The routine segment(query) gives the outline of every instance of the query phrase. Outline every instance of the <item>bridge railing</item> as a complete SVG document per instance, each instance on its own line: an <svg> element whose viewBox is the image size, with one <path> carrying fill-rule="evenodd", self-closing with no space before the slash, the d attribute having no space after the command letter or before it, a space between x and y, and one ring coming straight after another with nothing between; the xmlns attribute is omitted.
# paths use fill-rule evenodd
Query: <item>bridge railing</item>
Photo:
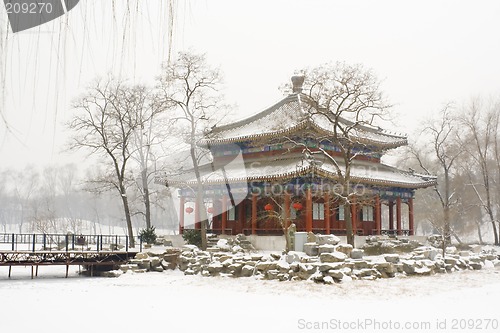
<svg viewBox="0 0 500 333"><path fill-rule="evenodd" d="M28 234L4 233L0 235L0 249L16 251L24 250L25 251L59 251L63 250L68 251L72 250L115 251L128 251L131 243L128 235L84 234L42 234L38 233ZM141 237L135 236L134 239L136 245L139 245L141 251L143 246Z"/></svg>

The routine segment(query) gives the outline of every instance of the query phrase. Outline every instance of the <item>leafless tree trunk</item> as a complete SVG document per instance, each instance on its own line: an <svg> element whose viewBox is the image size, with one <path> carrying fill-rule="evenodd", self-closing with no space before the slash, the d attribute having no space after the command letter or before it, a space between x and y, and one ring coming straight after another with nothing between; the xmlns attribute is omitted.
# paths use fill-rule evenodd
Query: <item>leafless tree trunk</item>
<svg viewBox="0 0 500 333"><path fill-rule="evenodd" d="M127 195L128 165L132 153L130 144L134 133L141 124L137 120L137 106L133 88L127 87L121 83L109 79L103 83L99 82L81 99L76 103L75 108L79 112L68 125L75 133L70 147L75 149L84 148L89 150L91 154L95 153L107 158L108 164L112 170L113 177L100 180L102 186L115 188L119 193L122 203L131 247L135 247L135 243L128 197Z"/></svg>
<svg viewBox="0 0 500 333"><path fill-rule="evenodd" d="M391 106L386 101L380 89L380 84L374 74L360 65L348 65L344 63L328 64L309 70L304 70L304 83L297 92L302 93L304 103L309 106L306 111L309 117L319 118L331 124L332 130L331 135L317 135L313 139L318 142L328 141L340 150L341 158L339 162L331 152L322 148L319 144L314 148L305 147L304 152L313 159L320 155L333 165L336 171L337 181L343 188L342 193L334 193L340 197L341 204L345 205L345 218L348 243L354 246L354 236L357 230L353 230L351 204L357 196L352 184L351 169L353 161L362 154L370 154L369 151L373 151L373 147L368 147L358 135L364 126L373 126L376 120L384 119L388 115L388 111Z"/></svg>
<svg viewBox="0 0 500 333"><path fill-rule="evenodd" d="M466 150L470 161L468 170L469 178L480 205L485 212L492 226L494 237L494 244L499 245L499 238L497 228L497 219L495 218L494 203L494 194L492 176L492 169L490 161L496 159L490 155L494 153L496 133L499 125L497 112L490 110L484 111L480 100L475 100L465 109L461 119L462 127L467 130L467 135L463 136L462 145ZM476 183L473 178L470 166L476 166L480 173L480 183Z"/></svg>
<svg viewBox="0 0 500 333"><path fill-rule="evenodd" d="M205 55L200 55L180 52L175 61L164 65L159 84L160 88L163 93L163 100L173 112L171 119L181 130L181 135L188 147L191 162L196 181L196 205L199 209L198 216L201 225L202 249L206 249L207 245L206 233L208 222L203 193L203 182L200 171L200 158L207 152L198 144L203 137L204 132L222 118L221 107L221 97L218 92L222 78L218 70L210 68L205 59Z"/></svg>
<svg viewBox="0 0 500 333"><path fill-rule="evenodd" d="M453 108L448 104L440 113L440 119L427 121L421 135L424 136L429 135L430 140L424 144L424 148L420 149L414 145L410 147L410 152L416 159L420 167L426 174L431 174L433 164L437 166L436 170L442 177L440 183L433 188L438 198L442 208L443 218L443 223L440 228L445 244L449 244L451 241L452 230L450 224L450 212L458 200L453 196L457 195L452 187L452 174L455 168L455 163L462 152L457 142L457 122L451 113ZM427 150L425 147L431 147ZM427 158L432 155L432 158Z"/></svg>

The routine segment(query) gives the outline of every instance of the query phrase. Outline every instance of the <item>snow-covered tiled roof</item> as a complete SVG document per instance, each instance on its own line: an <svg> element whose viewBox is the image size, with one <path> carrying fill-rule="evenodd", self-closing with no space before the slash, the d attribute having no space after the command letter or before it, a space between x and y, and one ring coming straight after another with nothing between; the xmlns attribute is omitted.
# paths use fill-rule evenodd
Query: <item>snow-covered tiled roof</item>
<svg viewBox="0 0 500 333"><path fill-rule="evenodd" d="M337 169L334 164L328 160L322 163L311 163L303 159L303 155L287 155L259 161L255 160L245 161L244 166L236 164L228 164L223 170L219 168L215 170L209 165L201 166L202 183L207 184L214 184L259 181L268 181L292 178L312 174L331 179L338 178ZM423 188L435 185L437 181L435 177L416 174L398 169L388 165L359 160L355 160L351 165L351 182L406 188ZM182 186L197 183L193 172L187 172L181 176L162 180L165 184ZM340 159L338 161L342 173L346 171Z"/></svg>
<svg viewBox="0 0 500 333"><path fill-rule="evenodd" d="M290 95L271 107L251 117L229 124L213 128L207 136L205 143L214 144L244 141L259 138L270 138L281 135L288 135L299 131L306 128L314 128L320 133L333 135L334 127L333 123L327 119L325 115L317 114L311 115L310 108L312 107L308 100L307 96L299 93L295 93ZM354 137L361 142L380 146L383 148L393 148L407 144L407 137L389 133L377 127L367 126L362 126L358 124L355 129L351 132ZM346 119L340 119L345 124L351 124Z"/></svg>

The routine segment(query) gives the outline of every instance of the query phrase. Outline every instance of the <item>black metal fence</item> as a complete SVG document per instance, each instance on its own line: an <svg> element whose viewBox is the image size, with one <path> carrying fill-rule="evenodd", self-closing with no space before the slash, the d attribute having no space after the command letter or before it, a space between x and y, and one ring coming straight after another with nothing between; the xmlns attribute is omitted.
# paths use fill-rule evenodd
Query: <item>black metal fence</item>
<svg viewBox="0 0 500 333"><path fill-rule="evenodd" d="M58 234L27 234L5 233L0 235L0 244L6 244L12 251L25 250L29 250L35 252L38 250L48 251L55 250L59 251L63 250L68 251L72 250L113 251L124 251L128 252L131 243L128 235L110 235ZM142 241L141 237L134 237L135 245L139 245L142 252Z"/></svg>

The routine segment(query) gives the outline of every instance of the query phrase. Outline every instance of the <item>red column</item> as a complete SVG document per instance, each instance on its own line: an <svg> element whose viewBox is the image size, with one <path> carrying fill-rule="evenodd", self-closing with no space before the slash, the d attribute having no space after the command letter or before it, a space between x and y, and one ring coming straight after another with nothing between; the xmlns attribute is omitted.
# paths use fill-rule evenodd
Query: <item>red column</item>
<svg viewBox="0 0 500 333"><path fill-rule="evenodd" d="M381 231L381 208L380 197L378 194L375 198L375 222L376 234L379 235L380 235Z"/></svg>
<svg viewBox="0 0 500 333"><path fill-rule="evenodd" d="M396 216L397 230L397 234L400 235L401 233L402 228L401 223L401 199L399 196L396 200Z"/></svg>
<svg viewBox="0 0 500 333"><path fill-rule="evenodd" d="M238 223L237 227L233 228L232 231L232 235L242 233L245 224L246 216L246 207L247 203L244 199L237 207L238 207L237 216Z"/></svg>
<svg viewBox="0 0 500 333"><path fill-rule="evenodd" d="M184 217L185 201L185 197L181 195L180 200L179 219L179 234L183 234L184 228Z"/></svg>
<svg viewBox="0 0 500 333"><path fill-rule="evenodd" d="M408 202L409 212L409 223L410 235L414 235L414 211L413 202L413 198L409 198Z"/></svg>
<svg viewBox="0 0 500 333"><path fill-rule="evenodd" d="M327 191L324 195L324 210L325 208L324 217L324 222L325 232L326 234L330 234L331 233L330 228L330 197L328 192Z"/></svg>
<svg viewBox="0 0 500 333"><path fill-rule="evenodd" d="M334 229L339 226L337 226L336 214L336 210L340 209L340 208L337 203L337 207L335 210L335 203L332 203L332 207L333 213L331 216L333 230ZM331 233L331 228L330 231ZM335 231L334 232L335 234Z"/></svg>
<svg viewBox="0 0 500 333"><path fill-rule="evenodd" d="M284 211L285 209L284 216L284 222L285 228L288 228L290 224L290 194L286 191L285 190L284 207Z"/></svg>
<svg viewBox="0 0 500 333"><path fill-rule="evenodd" d="M228 199L226 195L223 195L222 200L222 216L221 229L221 234L225 234L225 232L227 225L227 215L228 217L227 210L227 201Z"/></svg>
<svg viewBox="0 0 500 333"><path fill-rule="evenodd" d="M257 194L252 194L252 219L251 217L252 233L253 235L257 234L256 228L257 230Z"/></svg>
<svg viewBox="0 0 500 333"><path fill-rule="evenodd" d="M312 201L312 193L310 188L308 188L306 192L306 232L312 232L313 226L313 220Z"/></svg>
<svg viewBox="0 0 500 333"><path fill-rule="evenodd" d="M392 232L394 229L394 210L393 212L394 203L393 201L389 201L388 203L389 213L389 230Z"/></svg>

